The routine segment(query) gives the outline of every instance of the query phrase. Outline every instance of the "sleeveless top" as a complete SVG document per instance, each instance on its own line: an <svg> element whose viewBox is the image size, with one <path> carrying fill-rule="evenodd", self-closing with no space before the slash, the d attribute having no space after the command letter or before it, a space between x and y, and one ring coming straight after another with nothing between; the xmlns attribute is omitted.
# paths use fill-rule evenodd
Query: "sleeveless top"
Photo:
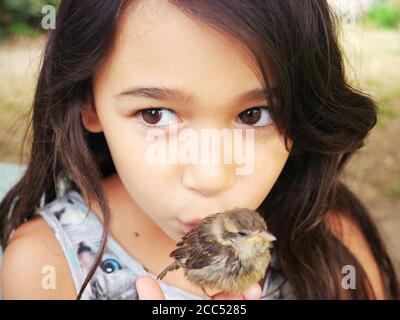
<svg viewBox="0 0 400 320"><path fill-rule="evenodd" d="M37 209L35 213L40 215L47 223L54 233L62 248L72 275L75 289L77 295L91 267L100 244L103 225L94 212L90 210L79 193L73 189L42 207ZM156 278L156 276L150 272L133 257L128 254L124 248L109 234L108 239L102 260L82 295L81 299L86 300L131 299L138 299L135 282L139 276L146 275ZM294 299L287 285L279 274L274 253L272 249L272 260L267 272L263 290L262 300L279 299ZM197 300L202 298L170 284L162 280L158 280L166 299L183 300Z"/></svg>

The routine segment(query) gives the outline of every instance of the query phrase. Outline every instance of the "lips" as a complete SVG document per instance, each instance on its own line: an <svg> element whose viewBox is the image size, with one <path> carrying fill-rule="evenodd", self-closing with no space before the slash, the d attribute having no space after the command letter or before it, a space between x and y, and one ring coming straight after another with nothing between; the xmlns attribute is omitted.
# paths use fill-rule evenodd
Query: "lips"
<svg viewBox="0 0 400 320"><path fill-rule="evenodd" d="M202 219L200 218L196 218L194 219L188 220L184 222L181 223L183 223L185 232L188 232L193 228L198 225L202 222Z"/></svg>
<svg viewBox="0 0 400 320"><path fill-rule="evenodd" d="M186 225L191 226L195 226L201 223L202 221L202 219L200 218L197 218L183 222Z"/></svg>

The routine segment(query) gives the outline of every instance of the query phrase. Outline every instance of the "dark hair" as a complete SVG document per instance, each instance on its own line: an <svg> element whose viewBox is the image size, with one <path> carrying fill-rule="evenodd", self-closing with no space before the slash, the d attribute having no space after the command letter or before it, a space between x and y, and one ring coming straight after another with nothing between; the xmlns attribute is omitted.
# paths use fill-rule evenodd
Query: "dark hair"
<svg viewBox="0 0 400 320"><path fill-rule="evenodd" d="M337 211L347 215L358 224L369 242L384 283L386 298L398 298L399 290L395 272L382 241L364 206L339 180L339 175L352 154L363 145L363 140L376 123L377 109L371 98L352 87L346 81L340 48L337 41L333 15L326 1L304 0L201 0L169 0L168 2L192 18L236 39L248 49L254 57L265 81L266 96L270 103L272 117L287 146L288 137L294 141L289 157L278 179L258 210L267 220L278 239L276 250L282 274L291 286L296 297L306 299L334 299L341 298L362 299L375 297L365 272L355 257L334 235L326 222L328 212ZM88 203L97 202L104 215L104 229L98 256L79 293L80 297L98 265L105 247L109 230L110 212L102 191L101 180L115 171L104 136L88 132L82 124L80 108L93 106L92 81L96 71L108 56L113 46L120 19L128 4L135 4L139 1L63 0L58 11L56 28L50 35L46 48L34 100L32 121L33 139L28 166L25 175L7 194L0 205L0 227L2 246L6 247L11 232L32 215L36 208L53 200L61 192L58 187L60 181L69 182L68 187L77 189ZM356 291L341 289L341 267L348 264L355 266L357 273ZM278 89L275 96L269 96L267 64L272 66L277 78Z"/></svg>

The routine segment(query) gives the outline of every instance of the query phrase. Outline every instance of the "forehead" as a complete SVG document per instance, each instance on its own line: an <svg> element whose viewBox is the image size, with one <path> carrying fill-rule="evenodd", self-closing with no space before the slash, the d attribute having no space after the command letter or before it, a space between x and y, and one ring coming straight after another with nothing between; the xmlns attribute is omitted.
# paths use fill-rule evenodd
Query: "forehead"
<svg viewBox="0 0 400 320"><path fill-rule="evenodd" d="M138 85L182 88L193 95L196 103L206 106L212 102L214 106L228 102L239 93L256 88L262 87L263 81L260 77L254 60L246 49L237 41L228 36L216 31L205 25L194 21L177 9L168 5L166 1L158 1L156 6L153 1L141 1L136 8L127 7L117 33L115 45L107 61L99 72L112 91L116 93L130 87Z"/></svg>

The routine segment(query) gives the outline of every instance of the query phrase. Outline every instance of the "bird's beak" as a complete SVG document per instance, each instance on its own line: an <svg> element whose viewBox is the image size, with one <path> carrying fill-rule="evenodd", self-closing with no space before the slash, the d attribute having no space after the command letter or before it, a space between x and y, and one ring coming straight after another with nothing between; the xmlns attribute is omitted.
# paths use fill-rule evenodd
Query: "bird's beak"
<svg viewBox="0 0 400 320"><path fill-rule="evenodd" d="M270 242L275 241L276 241L276 237L272 234L266 230L264 230L260 232L259 235L263 237Z"/></svg>

